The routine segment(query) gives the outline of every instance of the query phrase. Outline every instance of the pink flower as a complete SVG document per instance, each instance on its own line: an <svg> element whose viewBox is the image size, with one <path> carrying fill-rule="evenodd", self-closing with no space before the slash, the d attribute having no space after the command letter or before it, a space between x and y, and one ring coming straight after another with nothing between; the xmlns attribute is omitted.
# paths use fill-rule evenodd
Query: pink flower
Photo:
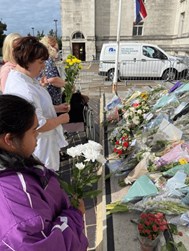
<svg viewBox="0 0 189 251"><path fill-rule="evenodd" d="M157 236L162 232L168 228L168 225L166 220L165 219L163 214L161 213L155 213L157 214L149 213L141 213L139 221L138 228L140 235L148 238L152 240L156 239Z"/></svg>
<svg viewBox="0 0 189 251"><path fill-rule="evenodd" d="M155 225L153 225L152 228L154 232L158 232L159 228Z"/></svg>
<svg viewBox="0 0 189 251"><path fill-rule="evenodd" d="M141 104L137 103L133 103L132 105L133 107L137 107Z"/></svg>

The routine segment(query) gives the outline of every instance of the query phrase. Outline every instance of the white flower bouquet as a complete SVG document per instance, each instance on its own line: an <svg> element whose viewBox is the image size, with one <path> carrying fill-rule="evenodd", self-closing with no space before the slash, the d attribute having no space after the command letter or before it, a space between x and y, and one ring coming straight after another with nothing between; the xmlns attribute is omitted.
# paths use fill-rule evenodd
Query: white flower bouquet
<svg viewBox="0 0 189 251"><path fill-rule="evenodd" d="M67 154L73 158L73 165L71 179L71 183L69 184L61 180L61 184L64 189L71 197L72 204L77 207L79 199L88 197L93 198L97 196L101 191L93 189L93 186L97 183L101 176L99 172L100 167L106 162L105 157L101 154L102 146L98 143L90 140L85 144L81 144L71 148L67 149Z"/></svg>
<svg viewBox="0 0 189 251"><path fill-rule="evenodd" d="M139 101L134 103L133 102L132 106L128 107L123 115L123 117L126 121L127 126L131 128L136 128L136 126L139 126L144 120L145 114L150 111L148 104L144 101L141 102Z"/></svg>

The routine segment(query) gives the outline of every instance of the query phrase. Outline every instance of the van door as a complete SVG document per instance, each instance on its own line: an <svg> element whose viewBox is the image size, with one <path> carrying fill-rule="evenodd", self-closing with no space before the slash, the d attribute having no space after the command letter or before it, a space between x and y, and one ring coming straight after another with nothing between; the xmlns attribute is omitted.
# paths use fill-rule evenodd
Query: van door
<svg viewBox="0 0 189 251"><path fill-rule="evenodd" d="M121 45L120 48L120 77L133 77L138 75L140 67L139 63L141 51L140 53L140 45L131 45L127 44L125 45Z"/></svg>
<svg viewBox="0 0 189 251"><path fill-rule="evenodd" d="M142 74L140 74L141 77L143 73L144 78L145 77L161 77L163 70L170 67L169 65L170 63L168 60L167 56L161 51L157 48L152 46L144 45L142 47L142 52L141 63Z"/></svg>

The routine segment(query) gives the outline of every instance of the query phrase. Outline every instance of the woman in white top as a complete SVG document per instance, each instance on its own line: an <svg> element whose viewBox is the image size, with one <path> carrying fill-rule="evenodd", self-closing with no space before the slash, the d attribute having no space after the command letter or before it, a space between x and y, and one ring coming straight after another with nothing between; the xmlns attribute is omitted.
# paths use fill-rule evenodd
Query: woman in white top
<svg viewBox="0 0 189 251"><path fill-rule="evenodd" d="M17 40L14 46L13 55L17 64L14 70L11 70L8 76L4 93L7 94L12 94L20 96L26 99L34 104L36 108L36 112L39 126L38 129L39 134L36 148L34 154L45 164L47 168L57 171L60 165L59 152L61 148L67 146L67 143L64 137L63 133L63 129L61 124L69 122L69 116L67 112L69 111L69 106L66 104L62 104L55 106L53 106L51 98L49 94L39 83L36 78L44 68L45 64L45 60L47 60L49 56L47 48L34 37L24 37ZM57 117L56 112L65 112Z"/></svg>

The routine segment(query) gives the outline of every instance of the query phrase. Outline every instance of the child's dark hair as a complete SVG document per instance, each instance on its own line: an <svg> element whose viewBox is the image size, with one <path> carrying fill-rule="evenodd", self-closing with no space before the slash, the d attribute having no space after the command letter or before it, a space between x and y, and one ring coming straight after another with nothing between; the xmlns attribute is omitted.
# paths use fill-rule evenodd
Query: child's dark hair
<svg viewBox="0 0 189 251"><path fill-rule="evenodd" d="M16 41L13 46L13 56L17 64L26 69L28 69L29 64L34 62L35 60L40 59L46 61L49 57L48 49L42 43L37 40L37 38L30 36L27 37L22 37L16 40Z"/></svg>
<svg viewBox="0 0 189 251"><path fill-rule="evenodd" d="M11 133L15 135L16 137L21 138L24 136L25 132L31 128L34 122L35 108L33 105L24 99L18 96L5 94L6 95L0 95L0 136L4 133Z"/></svg>

